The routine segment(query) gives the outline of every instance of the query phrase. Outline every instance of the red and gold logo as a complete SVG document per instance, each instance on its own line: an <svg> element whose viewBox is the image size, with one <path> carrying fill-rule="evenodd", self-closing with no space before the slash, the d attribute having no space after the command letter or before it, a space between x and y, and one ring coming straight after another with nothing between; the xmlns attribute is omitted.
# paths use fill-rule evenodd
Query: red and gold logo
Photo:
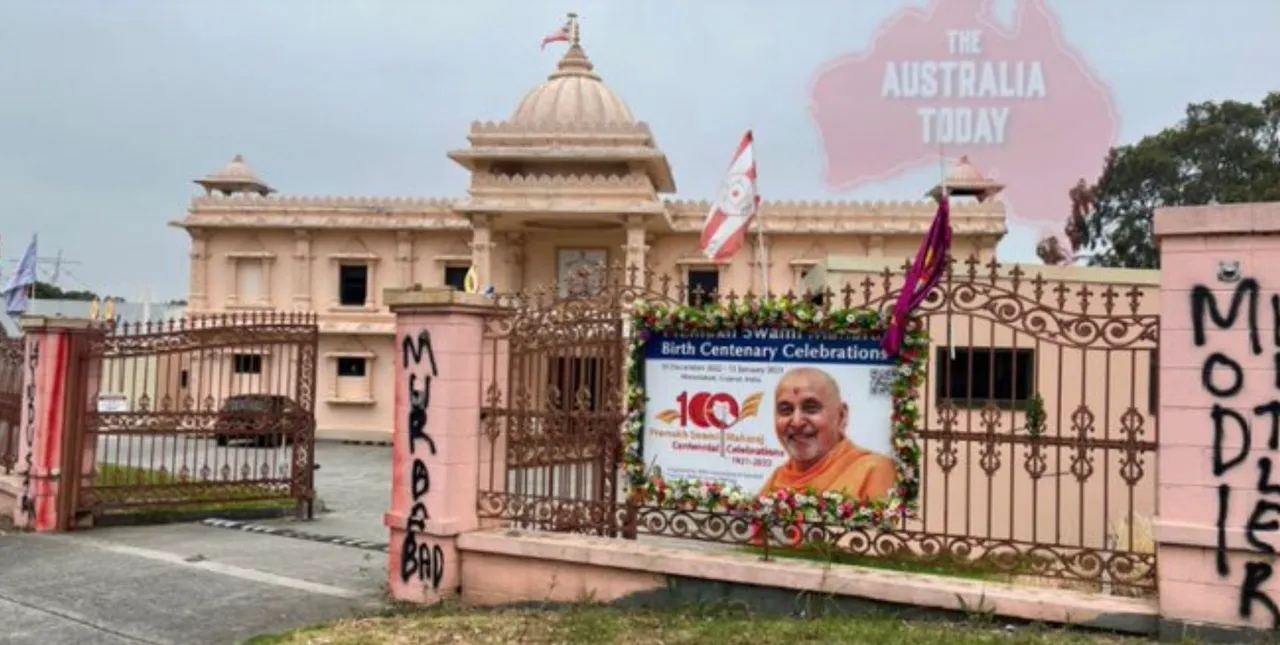
<svg viewBox="0 0 1280 645"><path fill-rule="evenodd" d="M721 392L717 393L705 392L692 393L685 391L676 397L679 408L660 411L655 417L660 422L670 424L678 422L680 427L691 427L699 429L728 430L743 420L757 416L764 396L763 392L752 393L740 401L732 394Z"/></svg>

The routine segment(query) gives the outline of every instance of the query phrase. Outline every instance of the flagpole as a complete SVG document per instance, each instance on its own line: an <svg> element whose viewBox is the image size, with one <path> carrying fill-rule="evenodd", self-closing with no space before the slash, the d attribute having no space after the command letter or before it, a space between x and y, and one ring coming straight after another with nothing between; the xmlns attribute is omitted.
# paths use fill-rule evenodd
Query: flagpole
<svg viewBox="0 0 1280 645"><path fill-rule="evenodd" d="M762 212L758 201L754 206L757 232L757 239L759 258L762 275L762 292L761 297L767 297L769 293L768 268L767 253L764 238L764 230ZM756 169L756 196L759 197L759 176L758 169L759 165L758 158L754 150L754 134L752 131L753 163Z"/></svg>
<svg viewBox="0 0 1280 645"><path fill-rule="evenodd" d="M948 200L946 164L945 148L943 143L939 143L940 194L940 207L941 205L941 200ZM948 314L947 323L948 353L951 361L955 361L955 349L952 324L952 318ZM942 258L943 261L948 261L950 258ZM949 209L949 202L947 206Z"/></svg>

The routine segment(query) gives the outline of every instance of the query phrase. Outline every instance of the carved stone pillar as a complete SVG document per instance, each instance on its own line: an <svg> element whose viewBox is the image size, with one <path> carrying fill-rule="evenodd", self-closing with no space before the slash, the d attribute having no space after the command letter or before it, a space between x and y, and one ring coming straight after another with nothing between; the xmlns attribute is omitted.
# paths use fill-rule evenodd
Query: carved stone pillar
<svg viewBox="0 0 1280 645"><path fill-rule="evenodd" d="M470 216L473 230L470 246L472 257L472 265L475 269L478 289L482 291L492 284L491 258L494 245L492 238L491 221L491 216L484 214L475 214Z"/></svg>
<svg viewBox="0 0 1280 645"><path fill-rule="evenodd" d="M507 281L503 284L494 286L506 291L520 291L524 289L524 264L527 247L527 236L522 233L508 233L505 237L505 249L501 255L505 261Z"/></svg>
<svg viewBox="0 0 1280 645"><path fill-rule="evenodd" d="M629 285L641 284L644 280L644 271L647 265L647 252L649 248L646 242L645 219L643 215L627 215L625 219L626 229L626 242L623 248L625 260L625 278Z"/></svg>
<svg viewBox="0 0 1280 645"><path fill-rule="evenodd" d="M207 308L207 289L208 251L207 237L206 232L192 229L190 231L192 242L190 254L190 276L188 300L188 305L191 310L202 310Z"/></svg>
<svg viewBox="0 0 1280 645"><path fill-rule="evenodd" d="M292 260L293 292L294 310L308 311L312 309L312 290L311 286L312 266L312 256L311 249L312 243L311 232L306 229L297 229L295 233L295 246Z"/></svg>
<svg viewBox="0 0 1280 645"><path fill-rule="evenodd" d="M398 286L402 288L408 288L412 286L413 282L413 242L411 233L407 231L397 231L396 236L397 244L396 259L399 276Z"/></svg>

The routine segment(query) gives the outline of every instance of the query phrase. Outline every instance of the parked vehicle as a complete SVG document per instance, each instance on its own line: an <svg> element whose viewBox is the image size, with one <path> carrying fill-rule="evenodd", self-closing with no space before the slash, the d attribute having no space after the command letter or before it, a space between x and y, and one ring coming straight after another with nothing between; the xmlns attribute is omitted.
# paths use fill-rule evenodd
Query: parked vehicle
<svg viewBox="0 0 1280 645"><path fill-rule="evenodd" d="M214 435L218 446L227 446L231 441L247 440L260 447L274 447L290 443L299 417L308 413L287 396L263 394L243 394L230 397L224 401L214 425Z"/></svg>

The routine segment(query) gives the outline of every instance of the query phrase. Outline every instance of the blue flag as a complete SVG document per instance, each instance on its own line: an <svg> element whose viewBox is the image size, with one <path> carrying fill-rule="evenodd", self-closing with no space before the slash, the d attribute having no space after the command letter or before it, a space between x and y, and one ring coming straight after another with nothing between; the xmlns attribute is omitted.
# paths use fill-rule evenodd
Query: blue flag
<svg viewBox="0 0 1280 645"><path fill-rule="evenodd" d="M12 316L19 316L26 311L28 304L28 288L36 284L37 242L37 236L34 235L13 276L2 292L5 302L5 312Z"/></svg>

